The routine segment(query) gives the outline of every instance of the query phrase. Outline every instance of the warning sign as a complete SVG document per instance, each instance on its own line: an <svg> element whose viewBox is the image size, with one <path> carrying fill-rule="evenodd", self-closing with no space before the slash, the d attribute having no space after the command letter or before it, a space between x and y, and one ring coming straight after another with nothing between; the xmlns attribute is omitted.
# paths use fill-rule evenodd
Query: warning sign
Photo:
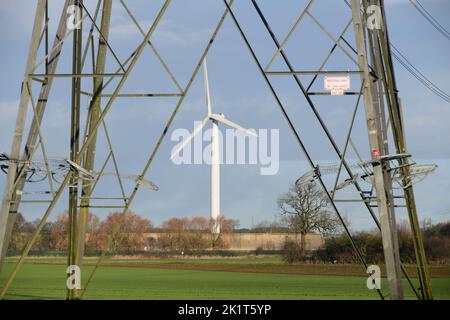
<svg viewBox="0 0 450 320"><path fill-rule="evenodd" d="M348 76L342 76L340 77L324 77L324 89L331 92L331 95L343 95L345 91L346 90L350 89L350 77Z"/></svg>
<svg viewBox="0 0 450 320"><path fill-rule="evenodd" d="M373 149L373 153L372 151L374 157L377 158L381 157L380 156L380 153L378 149Z"/></svg>

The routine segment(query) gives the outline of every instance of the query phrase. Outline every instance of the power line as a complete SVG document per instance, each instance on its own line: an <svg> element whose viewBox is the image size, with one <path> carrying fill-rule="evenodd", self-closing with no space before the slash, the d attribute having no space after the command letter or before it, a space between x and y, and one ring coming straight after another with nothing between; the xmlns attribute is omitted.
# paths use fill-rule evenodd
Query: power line
<svg viewBox="0 0 450 320"><path fill-rule="evenodd" d="M424 18L439 32L445 37L449 40L450 40L450 32L449 32L433 17L418 0L408 0Z"/></svg>
<svg viewBox="0 0 450 320"><path fill-rule="evenodd" d="M392 43L390 43L392 50L393 48L392 54L395 59L409 72L420 82L428 89L434 93L447 102L450 102L450 95L441 89L436 85L419 70L406 58L404 54L397 49Z"/></svg>
<svg viewBox="0 0 450 320"><path fill-rule="evenodd" d="M445 101L450 103L450 95L441 89L436 85L419 70L406 58L404 54L397 49L390 41L389 44L393 50L392 55L400 64L402 66L415 78L420 82L428 89ZM443 28L425 9L420 4L417 0L410 0L411 3L416 6L416 3L413 3L413 1L418 3L422 7L424 11L430 15L431 19L435 20L437 24ZM351 7L350 3L347 0L343 0L350 9ZM445 29L442 31L449 33Z"/></svg>

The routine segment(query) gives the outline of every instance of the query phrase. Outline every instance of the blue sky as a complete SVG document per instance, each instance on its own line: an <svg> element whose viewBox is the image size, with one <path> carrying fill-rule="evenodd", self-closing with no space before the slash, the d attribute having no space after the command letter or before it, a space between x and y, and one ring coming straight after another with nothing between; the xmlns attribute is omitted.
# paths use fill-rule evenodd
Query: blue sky
<svg viewBox="0 0 450 320"><path fill-rule="evenodd" d="M309 169L276 104L230 18L228 16L208 56L213 109L245 127L280 129L280 172L273 176L260 176L258 165L222 165L222 215L240 220L242 227L265 220L272 220L277 213L276 200L296 179ZM417 203L421 218L431 218L435 221L450 220L450 198L446 195L450 189L450 104L433 95L399 65L394 64L403 105L409 151L418 163L435 163L439 165L438 171L416 185ZM206 114L202 77L199 73L152 165L147 177L161 187L158 193L141 189L131 209L147 217L157 224L173 216L209 215L209 167L205 165L175 166L169 159L171 150L176 143L169 140L171 131L178 128L192 129L194 121L202 119ZM182 86L186 85L224 8L222 1L173 0L152 40ZM130 174L137 174L142 168L176 103L176 98L123 99L117 99L106 119L121 171ZM1 68L3 75L0 79L0 150L9 152L35 8L29 0L2 0L0 10ZM450 43L427 23L407 0L386 0L391 41L427 76L446 92L450 92ZM276 78L273 82L313 157L320 163L337 161L335 156L302 97L291 80ZM58 158L67 157L70 114L70 80L57 80L51 95L43 128L48 154ZM333 44L307 16L287 45L285 49L297 71L315 69ZM121 92L176 92L176 88L163 71L151 51L147 49ZM267 64L275 49L249 1L236 0L235 12L262 62ZM354 103L354 97L318 97L313 100L341 146L344 141L345 133ZM118 1L114 1L110 43L122 62L142 39ZM280 1L259 1L278 38L283 39L307 1L284 0ZM340 32L351 14L342 1L317 0L311 11L335 37ZM141 2L126 1L144 29L148 29L162 1ZM373 228L368 213L357 205L341 207L355 229ZM366 159L369 151L363 111L360 107L353 137ZM445 0L423 1L428 10L449 29L447 23L450 3ZM341 51L328 64L329 70L336 68L350 69L355 66ZM60 13L62 1L50 0L51 42ZM71 41L70 36L63 50L58 72L70 71ZM118 190L111 179L99 184L99 195L117 195ZM30 218L39 218L45 207L23 206L23 212ZM51 218L64 210L67 199L62 197ZM108 54L107 72L115 71L117 65ZM96 164L98 169L106 150L100 146ZM272 70L284 70L281 61L277 58ZM86 5L92 14L95 1L85 0ZM87 90L93 85L86 79L82 87ZM353 33L349 32L346 38L353 44ZM83 113L89 101L83 97ZM352 85L357 87L358 79L352 77ZM399 210L399 219L405 218L405 213ZM0 192L4 184L3 177L0 181ZM128 193L133 185L126 183ZM90 62L88 58L85 66L89 70ZM316 89L321 89L322 84L319 80ZM107 212L96 212L103 217ZM32 186L39 189L46 186ZM100 142L105 136L99 135Z"/></svg>

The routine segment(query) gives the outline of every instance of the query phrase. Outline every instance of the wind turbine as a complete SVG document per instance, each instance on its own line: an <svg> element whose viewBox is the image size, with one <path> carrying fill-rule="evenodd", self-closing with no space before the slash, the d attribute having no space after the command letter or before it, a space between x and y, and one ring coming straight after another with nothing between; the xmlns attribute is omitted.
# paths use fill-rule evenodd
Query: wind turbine
<svg viewBox="0 0 450 320"><path fill-rule="evenodd" d="M214 222L212 229L212 233L216 235L220 234L220 225L218 219L220 216L220 166L219 123L223 124L252 136L257 137L255 133L242 127L235 123L225 118L224 114L220 113L218 114L212 113L211 100L210 95L206 58L203 63L207 110L207 115L197 127L193 131L174 151L171 156L171 160L197 135L201 132L209 120L211 120L211 127L212 131L211 138L211 217Z"/></svg>

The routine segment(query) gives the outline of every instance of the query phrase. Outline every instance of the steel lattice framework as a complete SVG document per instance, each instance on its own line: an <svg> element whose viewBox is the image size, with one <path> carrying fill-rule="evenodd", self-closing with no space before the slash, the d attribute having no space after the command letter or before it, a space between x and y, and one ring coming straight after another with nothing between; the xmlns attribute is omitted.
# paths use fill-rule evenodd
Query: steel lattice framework
<svg viewBox="0 0 450 320"><path fill-rule="evenodd" d="M226 18L231 19L261 74L312 170L310 177L320 185L330 201L332 209L340 220L358 258L364 267L362 274L366 272L368 264L346 224L339 207L342 203L358 201L362 203L382 234L390 299L403 299L402 272L419 299L431 299L432 295L414 196L411 171L412 165L406 146L400 99L396 85L383 0L344 0L348 7L348 22L337 39L312 12L313 0L307 1L286 36L282 38L272 28L266 15L255 0L249 0L264 31L272 41L273 47L264 49L274 53L265 68L233 8L234 0L223 0L223 12L207 42L185 86L181 84L151 40L158 26L163 19L171 1L165 0L148 30L144 30L124 0L114 1L126 12L143 38L125 61L120 61L109 42L113 0L98 0L95 12L89 12L82 0L65 0L53 45L49 47L48 6L47 0L38 0L21 94L11 153L2 157L7 163L7 175L0 216L0 250L4 260L13 223L21 203L48 203L35 232L27 244L2 290L0 297L4 297L62 194L69 190L69 206L68 266L82 266L88 209L99 207L120 209L123 220L141 186L154 190L158 187L144 179L150 167ZM135 98L164 97L178 98L175 106L143 168L138 175L124 175L119 170L105 118L117 99L122 97ZM339 164L334 168L331 187L323 178L320 165L312 157L304 141L304 132L295 125L283 102L282 93L277 90L273 79L281 77L292 80L305 103L298 107L310 110L332 148ZM65 162L55 162L47 154L41 127L53 83L60 78L71 78L71 109L70 154ZM323 75L349 75L357 79L359 90L344 94L355 97L344 144L340 147L317 108L324 96L329 96L330 92L312 91ZM286 48L294 33L305 20L309 18L330 41L330 48L321 65L298 71L291 61ZM178 91L173 93L149 93L137 92L123 93L122 89L146 47L150 48ZM399 197L404 200L413 233L420 284L419 290L414 286L400 262L395 217L396 201ZM370 148L371 159L363 164L371 170L368 176L372 186L370 192L365 189L347 158L350 148L363 160L352 139L352 132L361 104L364 109ZM103 199L111 203L95 207L93 193L99 180L109 174L116 178L121 191L121 197ZM51 189L43 197L31 200L23 199L25 185L30 182L30 171L43 173ZM63 46L67 46L72 37L72 73L57 73ZM82 297L109 250L104 250L84 288L68 290L67 299L77 299ZM94 168L98 138L101 130L106 138L107 156L99 168ZM328 70L326 65L339 50L352 68ZM83 13L76 29L68 29L67 11L74 6ZM371 28L367 23L371 5L380 8L381 21L379 28ZM82 95L89 98L89 106L84 134L81 134L80 108ZM340 200L336 193L343 186L354 188L357 198ZM112 74L105 71L107 52L119 66ZM135 183L131 193L126 195L122 180L129 178ZM26 113L30 107L33 118L29 131L25 132ZM108 248L118 235L121 225L117 225L109 236ZM393 187L394 171L401 186L400 194L394 194ZM82 81L92 81L92 92L82 91ZM40 148L43 160L38 168L33 158ZM88 73L85 63L89 54L92 58L92 70ZM87 38L83 41L83 25L90 25ZM109 161L113 164L114 173L104 172ZM38 61L38 51L44 45L45 56ZM274 71L276 59L282 62L283 68ZM94 34L99 35L97 50L94 45ZM33 93L33 85L40 84L38 94ZM59 182L54 179L57 169L62 178ZM391 152L388 145L392 140L395 151ZM351 29L354 36L352 41L347 35ZM122 202L121 206L113 205L113 200ZM45 70L41 73L36 72L40 66ZM376 292L384 299L381 289ZM26 133L25 148L21 150ZM306 82L307 75L313 78Z"/></svg>

